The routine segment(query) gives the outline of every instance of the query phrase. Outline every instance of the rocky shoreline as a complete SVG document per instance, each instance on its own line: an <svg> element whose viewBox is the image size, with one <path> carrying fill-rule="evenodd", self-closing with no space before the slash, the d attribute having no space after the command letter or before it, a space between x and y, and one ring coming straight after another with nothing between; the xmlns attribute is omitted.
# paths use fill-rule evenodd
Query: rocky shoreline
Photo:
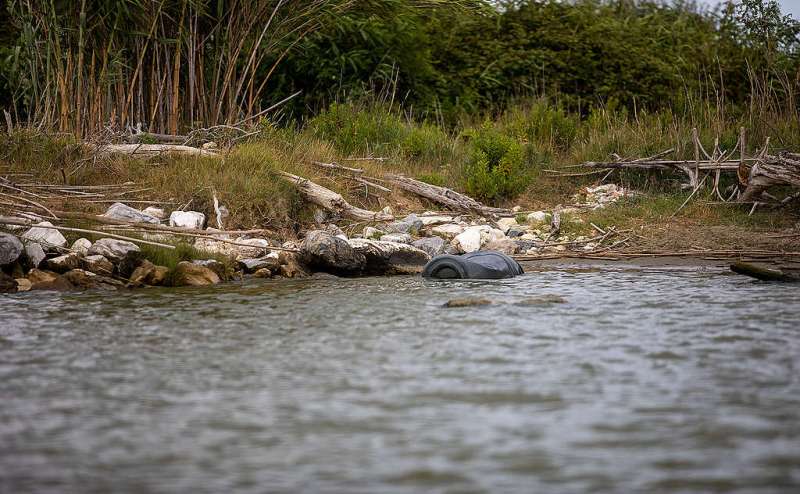
<svg viewBox="0 0 800 494"><path fill-rule="evenodd" d="M462 254L486 249L511 254L560 253L569 247L587 251L596 247L590 239L579 236L571 238L560 231L558 213L539 211L518 214L514 217L491 218L432 212L412 214L391 222L372 222L350 236L323 215L318 219L317 229L308 230L302 239L280 242L258 235L237 235L219 228L206 227L206 215L196 211L174 211L167 216L163 210L151 207L142 211L122 203L114 203L99 218L129 225L154 226L169 225L169 231L154 230L142 231L140 243L165 242L176 236L190 243L196 253L208 254L208 258L183 260L171 268L150 262L135 242L109 237L94 241L81 237L70 244L58 228L42 218L20 217L21 222L2 224L11 233L0 233L0 292L19 292L31 290L74 290L97 289L112 290L153 286L196 286L213 285L245 276L264 278L299 278L322 272L344 277L419 273L429 260L439 254ZM613 185L591 193L601 198L596 204L603 205L625 195ZM216 225L221 228L226 213L223 206L217 209ZM189 237L199 230L203 236Z"/></svg>

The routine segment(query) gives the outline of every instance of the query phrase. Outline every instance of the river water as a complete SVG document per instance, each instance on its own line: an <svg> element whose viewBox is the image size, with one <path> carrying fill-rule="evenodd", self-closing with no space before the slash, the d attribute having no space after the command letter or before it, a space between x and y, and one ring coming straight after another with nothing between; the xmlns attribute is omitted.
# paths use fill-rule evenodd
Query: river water
<svg viewBox="0 0 800 494"><path fill-rule="evenodd" d="M116 294L39 292L0 297L0 492L253 492L409 493L416 492L800 492L800 292L797 285L764 283L725 273L722 269L612 266L573 269L557 266L503 281L431 281L413 277L284 281L253 280L211 289L147 289ZM497 302L482 307L443 308L441 304L456 297L483 297ZM562 304L541 296L562 296Z"/></svg>

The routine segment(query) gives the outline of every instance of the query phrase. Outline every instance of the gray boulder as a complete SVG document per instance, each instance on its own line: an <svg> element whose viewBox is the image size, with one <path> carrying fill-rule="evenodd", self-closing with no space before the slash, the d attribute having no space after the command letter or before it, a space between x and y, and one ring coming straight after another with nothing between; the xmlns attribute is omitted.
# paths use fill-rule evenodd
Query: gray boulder
<svg viewBox="0 0 800 494"><path fill-rule="evenodd" d="M127 241L109 238L102 238L94 243L88 251L88 255L101 255L114 262L122 260L128 252L141 250L136 244Z"/></svg>
<svg viewBox="0 0 800 494"><path fill-rule="evenodd" d="M369 239L378 239L386 233L379 229L372 227L368 226L363 229L362 237Z"/></svg>
<svg viewBox="0 0 800 494"><path fill-rule="evenodd" d="M46 257L45 253L40 244L33 242L28 242L24 248L24 255L26 259L26 263L29 268L37 268Z"/></svg>
<svg viewBox="0 0 800 494"><path fill-rule="evenodd" d="M23 245L16 236L4 233L0 233L0 265L5 265L13 263L19 258L23 251Z"/></svg>
<svg viewBox="0 0 800 494"><path fill-rule="evenodd" d="M365 260L363 272L367 274L381 275L386 274L406 274L419 273L427 262L430 261L430 257L426 252L404 243L377 241L365 239L351 239L349 243L356 253L364 256Z"/></svg>
<svg viewBox="0 0 800 494"><path fill-rule="evenodd" d="M412 243L413 246L427 253L432 257L444 253L446 248L447 244L441 237L436 236L432 237L422 238Z"/></svg>
<svg viewBox="0 0 800 494"><path fill-rule="evenodd" d="M401 220L390 223L386 226L386 230L391 233L396 233L417 234L424 224L423 221L419 219L416 214L411 214Z"/></svg>
<svg viewBox="0 0 800 494"><path fill-rule="evenodd" d="M308 232L300 248L300 261L313 269L334 274L353 275L361 273L367 264L364 254L357 252L347 241L320 230L316 230Z"/></svg>
<svg viewBox="0 0 800 494"><path fill-rule="evenodd" d="M160 224L159 219L143 212L139 210L118 202L111 205L102 216L106 218L135 223L139 222L156 224Z"/></svg>
<svg viewBox="0 0 800 494"><path fill-rule="evenodd" d="M25 241L36 242L40 244L45 250L52 250L55 248L64 247L67 242L66 238L56 229L45 227L53 227L52 223L45 221L37 224L22 235L22 237Z"/></svg>
<svg viewBox="0 0 800 494"><path fill-rule="evenodd" d="M279 257L276 253L259 258L251 258L239 260L238 264L241 269L247 273L253 273L264 268L268 269L272 272L277 272L281 265Z"/></svg>

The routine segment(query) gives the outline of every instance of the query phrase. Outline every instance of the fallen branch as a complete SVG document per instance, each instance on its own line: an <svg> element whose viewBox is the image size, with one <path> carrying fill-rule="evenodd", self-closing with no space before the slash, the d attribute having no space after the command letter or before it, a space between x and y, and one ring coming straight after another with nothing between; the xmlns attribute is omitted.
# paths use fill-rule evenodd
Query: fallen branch
<svg viewBox="0 0 800 494"><path fill-rule="evenodd" d="M439 204L443 205L455 211L462 211L476 213L483 215L502 214L507 214L511 212L506 209L489 207L465 195L444 187L437 186L402 176L390 174L385 174L385 178L403 190L417 195Z"/></svg>
<svg viewBox="0 0 800 494"><path fill-rule="evenodd" d="M87 147L99 157L107 157L120 154L146 158L157 157L166 154L175 154L191 156L214 157L220 156L212 151L189 146L173 144L110 144L100 145L86 144Z"/></svg>
<svg viewBox="0 0 800 494"><path fill-rule="evenodd" d="M55 226L36 224L32 222L19 220L15 218L4 217L0 217L0 224L7 225L27 226L36 228L51 229L62 231L68 231L98 235L104 237L111 237L132 242L156 246L169 249L175 249L175 246L156 242L150 241L94 230L78 228Z"/></svg>
<svg viewBox="0 0 800 494"><path fill-rule="evenodd" d="M321 186L307 179L285 172L279 172L281 176L290 180L295 187L311 202L337 215L348 218L363 221L390 221L395 220L393 216L388 214L361 209L350 204L339 194L331 190Z"/></svg>

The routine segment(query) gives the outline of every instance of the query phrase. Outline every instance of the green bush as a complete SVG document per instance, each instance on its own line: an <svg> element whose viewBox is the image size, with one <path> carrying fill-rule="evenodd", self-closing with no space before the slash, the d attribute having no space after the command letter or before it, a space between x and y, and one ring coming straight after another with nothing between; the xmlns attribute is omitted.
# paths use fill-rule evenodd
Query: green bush
<svg viewBox="0 0 800 494"><path fill-rule="evenodd" d="M468 193L477 198L492 202L513 198L524 190L530 182L530 176L525 167L523 148L518 141L499 132L487 123L478 130L467 135L471 140L470 158L466 170L465 188Z"/></svg>
<svg viewBox="0 0 800 494"><path fill-rule="evenodd" d="M407 132L406 126L401 118L389 111L381 105L376 104L363 107L364 105L335 103L310 121L310 127L316 136L332 143L337 150L344 155L351 155L355 153L366 153L381 154L397 148L406 136Z"/></svg>
<svg viewBox="0 0 800 494"><path fill-rule="evenodd" d="M425 161L437 164L441 164L451 160L452 154L452 141L449 135L439 127L426 123L421 124L423 125L411 127L402 145L404 153L408 158L418 161Z"/></svg>

